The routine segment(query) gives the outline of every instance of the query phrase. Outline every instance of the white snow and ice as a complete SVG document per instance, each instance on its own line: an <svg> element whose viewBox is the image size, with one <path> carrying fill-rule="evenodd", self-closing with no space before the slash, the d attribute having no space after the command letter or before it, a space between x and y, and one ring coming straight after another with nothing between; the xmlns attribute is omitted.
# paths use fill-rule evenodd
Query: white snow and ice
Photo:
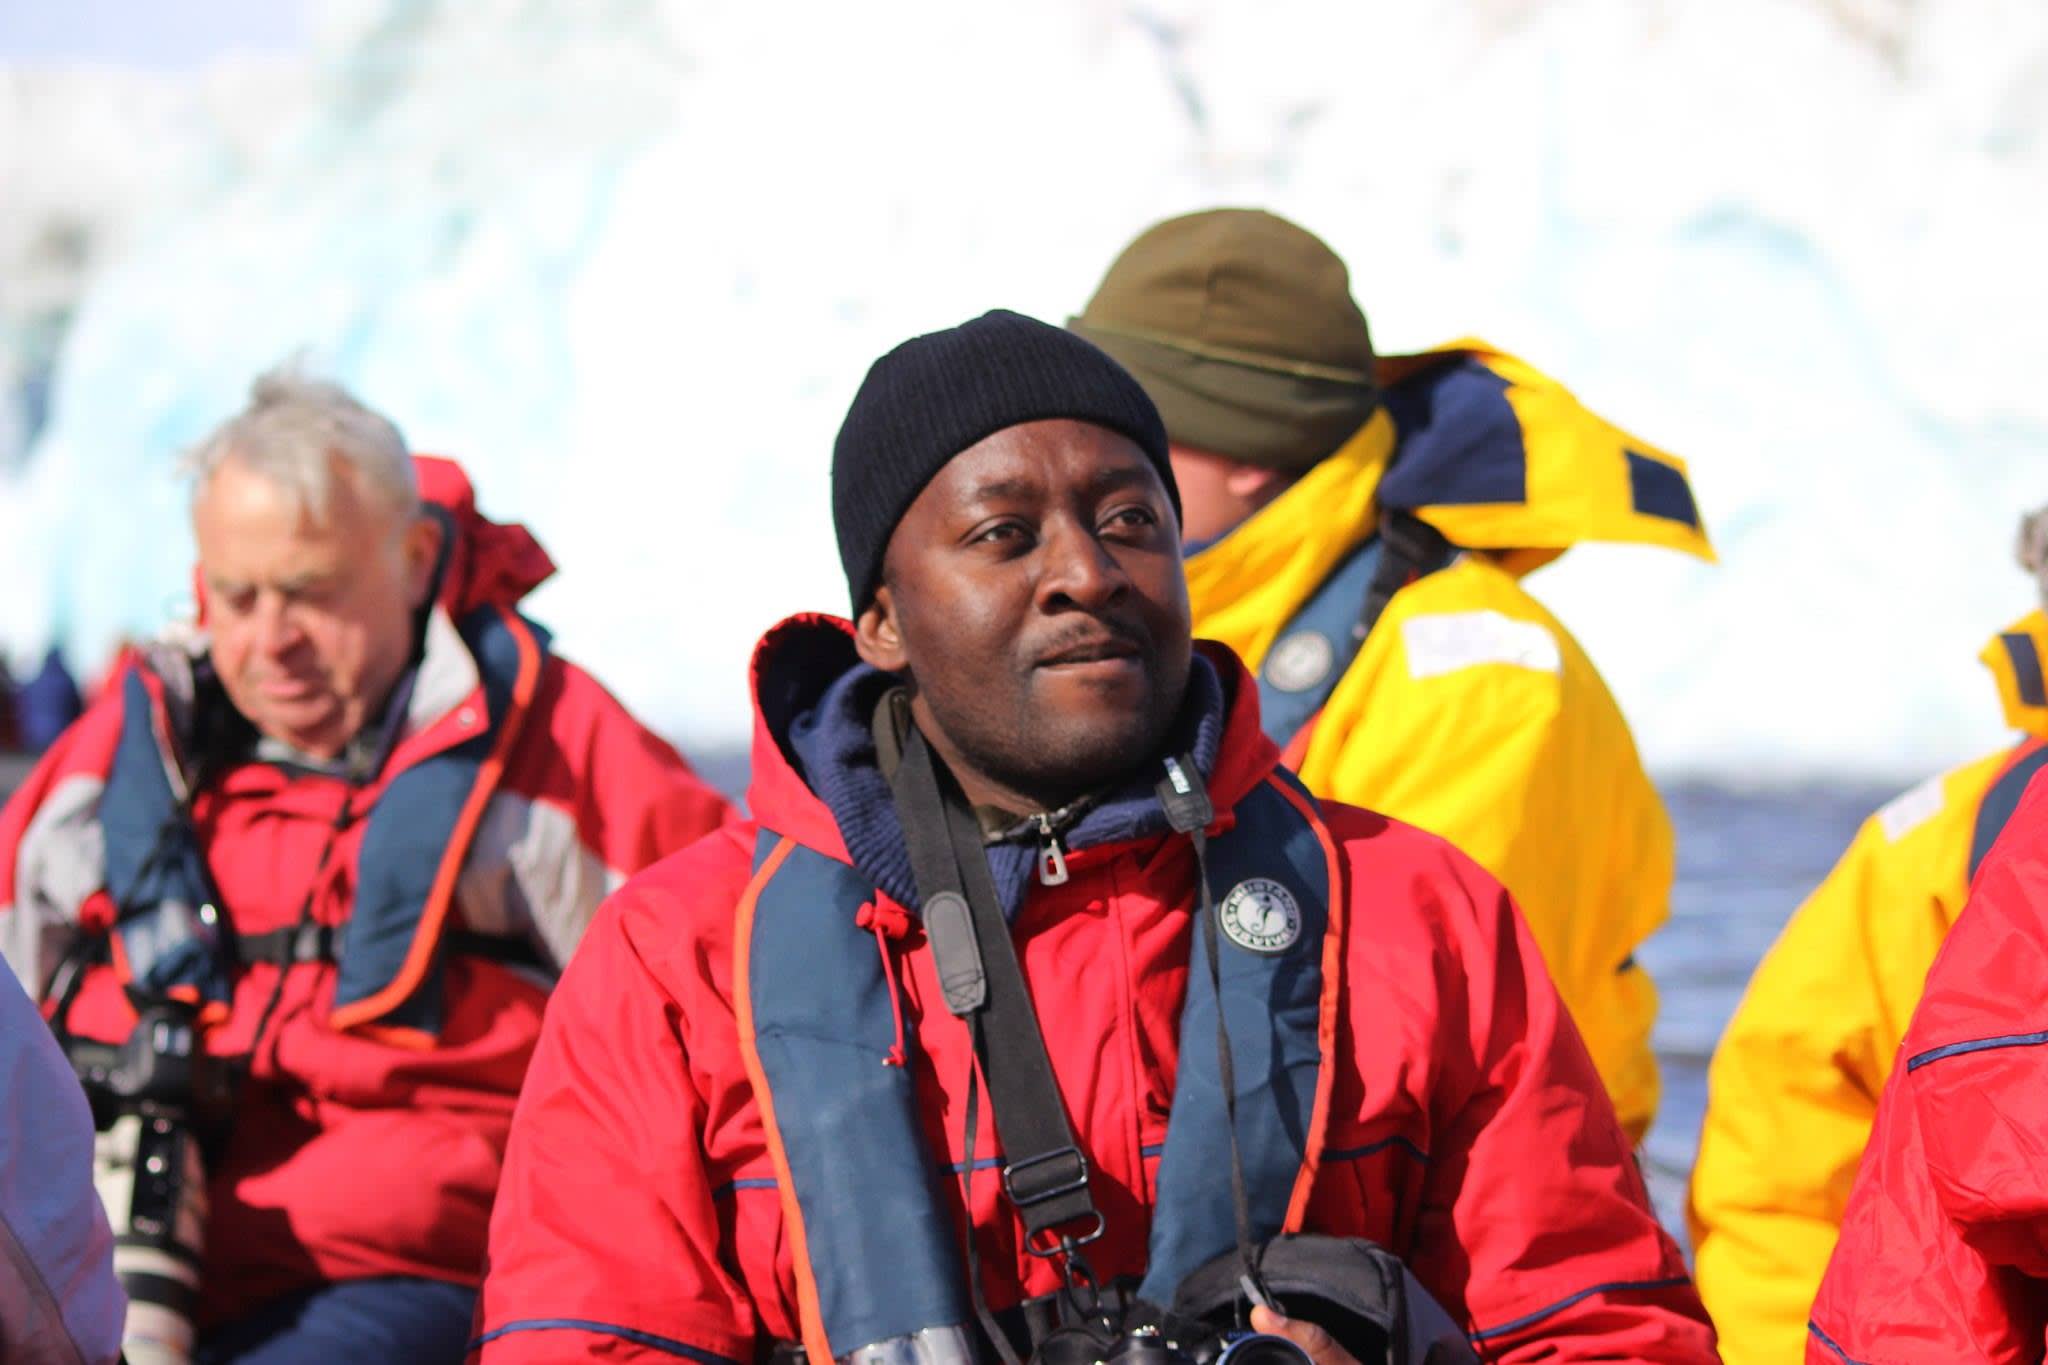
<svg viewBox="0 0 2048 1365"><path fill-rule="evenodd" d="M565 648L686 745L742 741L748 646L782 612L842 606L825 480L833 430L869 360L902 337L1001 305L1059 320L1079 307L1120 245L1158 216L1221 203L1269 205L1319 232L1343 253L1383 350L1477 334L1564 378L1601 412L1688 461L1723 563L1709 568L1649 550L1584 548L1531 580L1600 661L1659 772L1739 779L1914 774L1994 745L2001 729L1975 650L2032 600L2008 548L2020 510L2048 500L2048 270L2048 9L2022 0L1456 0L1170 0L748 4L730 0L373 0L329 8L306 56L185 81L108 70L0 73L0 385L0 644L21 660L58 641L89 672L119 636L154 630L182 608L189 555L175 455L237 404L253 372L297 350L395 416L417 446L465 460L492 515L529 521L565 569L533 602Z"/></svg>

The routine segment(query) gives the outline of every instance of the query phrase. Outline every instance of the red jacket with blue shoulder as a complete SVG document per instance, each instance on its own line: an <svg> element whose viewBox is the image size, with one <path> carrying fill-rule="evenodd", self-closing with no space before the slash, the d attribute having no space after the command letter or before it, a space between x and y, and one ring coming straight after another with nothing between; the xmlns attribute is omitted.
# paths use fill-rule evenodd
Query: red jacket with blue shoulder
<svg viewBox="0 0 2048 1365"><path fill-rule="evenodd" d="M1218 901L1221 994L1210 994L1203 935L1192 933L1197 861L1190 839L1169 829L1149 775L1096 804L1065 833L1067 880L1045 885L1032 842L991 844L990 865L1106 1232L1085 1254L1100 1277L1142 1279L1150 1297L1229 1243L1230 1180L1215 1092L1216 1013L1228 1018L1239 1070L1238 1115L1254 1230L1368 1236L1401 1255L1490 1361L1713 1361L1713 1336L1674 1245L1658 1225L1606 1095L1509 897L1491 877L1439 839L1362 810L1313 800L1283 770L1258 721L1256 688L1232 654L1202 645L1171 745L1198 768L1216 808L1206 857ZM633 879L606 905L556 994L514 1123L472 1351L486 1365L578 1359L748 1363L768 1340L802 1342L814 1362L964 1313L965 1237L974 1238L987 1302L996 1309L1059 1287L1054 1267L1022 1248L1022 1226L998 1190L999 1141L984 1104L966 1172L967 1030L944 1006L869 722L887 678L858 664L845 623L813 616L778 626L756 653L753 815Z"/></svg>
<svg viewBox="0 0 2048 1365"><path fill-rule="evenodd" d="M419 460L423 496L451 534L417 664L393 705L383 761L354 779L259 757L246 734L232 747L204 739L204 638L141 650L0 811L0 951L39 999L68 957L87 963L63 1022L82 1036L118 1042L134 1027L131 993L188 999L202 1010L209 1051L245 1064L224 1152L211 1172L202 1311L207 1321L231 1320L264 1300L322 1281L399 1274L475 1283L513 1106L553 980L572 955L600 901L629 876L724 822L728 805L584 671L549 650L546 632L517 614L516 603L554 568L525 528L486 521L460 468L445 460ZM247 946L290 930L291 951L267 961Z"/></svg>

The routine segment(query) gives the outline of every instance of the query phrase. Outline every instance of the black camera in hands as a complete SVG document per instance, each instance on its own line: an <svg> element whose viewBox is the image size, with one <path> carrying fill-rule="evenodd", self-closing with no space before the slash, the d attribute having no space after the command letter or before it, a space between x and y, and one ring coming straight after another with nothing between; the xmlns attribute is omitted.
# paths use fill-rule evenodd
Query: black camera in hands
<svg viewBox="0 0 2048 1365"><path fill-rule="evenodd" d="M91 1104L96 1129L94 1179L115 1235L114 1268L129 1301L122 1347L129 1365L183 1365L192 1355L208 1200L199 1132L224 1120L232 1086L226 1067L204 1052L193 1007L165 1000L144 1007L127 1041L115 1046L66 1035L61 1040Z"/></svg>

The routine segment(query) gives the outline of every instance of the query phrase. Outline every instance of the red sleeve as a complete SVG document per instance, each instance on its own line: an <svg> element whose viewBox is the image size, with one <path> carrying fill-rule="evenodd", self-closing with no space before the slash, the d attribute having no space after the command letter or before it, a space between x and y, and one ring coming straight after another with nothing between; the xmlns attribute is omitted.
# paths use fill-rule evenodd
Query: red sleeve
<svg viewBox="0 0 2048 1365"><path fill-rule="evenodd" d="M1520 913L1495 879L1447 846L1439 846L1447 875L1417 877L1416 895L1435 903L1447 942L1438 954L1440 1078L1424 1218L1410 1262L1415 1273L1465 1324L1483 1359L1505 1362L1714 1362L1714 1336L1677 1247L1657 1221L1636 1163L1578 1032L1561 1003Z"/></svg>
<svg viewBox="0 0 2048 1365"><path fill-rule="evenodd" d="M708 1005L719 939L691 933L693 912L731 907L748 868L741 843L722 836L699 844L619 891L602 910L550 1000L542 1035L518 1103L491 1222L487 1278L481 1290L470 1359L484 1365L570 1360L752 1362L757 1328L750 1300L720 1260L720 1226L701 1142L708 1106L693 1080L686 1019Z"/></svg>
<svg viewBox="0 0 2048 1365"><path fill-rule="evenodd" d="M1824 1362L2040 1362L2048 1319L2048 1078L2048 809L2048 785L2036 779L1977 877L1968 902L1937 957L1890 1079L1809 1328L1808 1360Z"/></svg>

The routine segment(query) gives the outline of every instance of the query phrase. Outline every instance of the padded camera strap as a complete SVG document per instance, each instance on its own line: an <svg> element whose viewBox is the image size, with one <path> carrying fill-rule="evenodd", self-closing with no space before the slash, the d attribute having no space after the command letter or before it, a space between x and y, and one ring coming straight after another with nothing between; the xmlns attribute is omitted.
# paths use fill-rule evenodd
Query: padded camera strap
<svg viewBox="0 0 2048 1365"><path fill-rule="evenodd" d="M1068 1251L1100 1235L1103 1220L1088 1191L1088 1165L1073 1137L1011 936L998 902L978 822L959 787L913 725L891 782L922 905L922 918L948 1009L968 1022L1004 1154L1003 1187L1027 1229L1027 1246L1039 1256Z"/></svg>
<svg viewBox="0 0 2048 1365"><path fill-rule="evenodd" d="M1088 1164L1075 1142L989 868L978 822L958 785L913 724L890 782L920 897L924 927L948 1009L967 1023L980 1076L986 1078L996 1131L1004 1153L1003 1189L1026 1227L1025 1248L1036 1255L1056 1258L1070 1288L1094 1278L1077 1248L1101 1235L1105 1223L1088 1190ZM968 1287L976 1315L1003 1365L1019 1365L1019 1355L985 1301L973 1223L974 1140L978 1125L978 1078L969 1071L963 1146Z"/></svg>

